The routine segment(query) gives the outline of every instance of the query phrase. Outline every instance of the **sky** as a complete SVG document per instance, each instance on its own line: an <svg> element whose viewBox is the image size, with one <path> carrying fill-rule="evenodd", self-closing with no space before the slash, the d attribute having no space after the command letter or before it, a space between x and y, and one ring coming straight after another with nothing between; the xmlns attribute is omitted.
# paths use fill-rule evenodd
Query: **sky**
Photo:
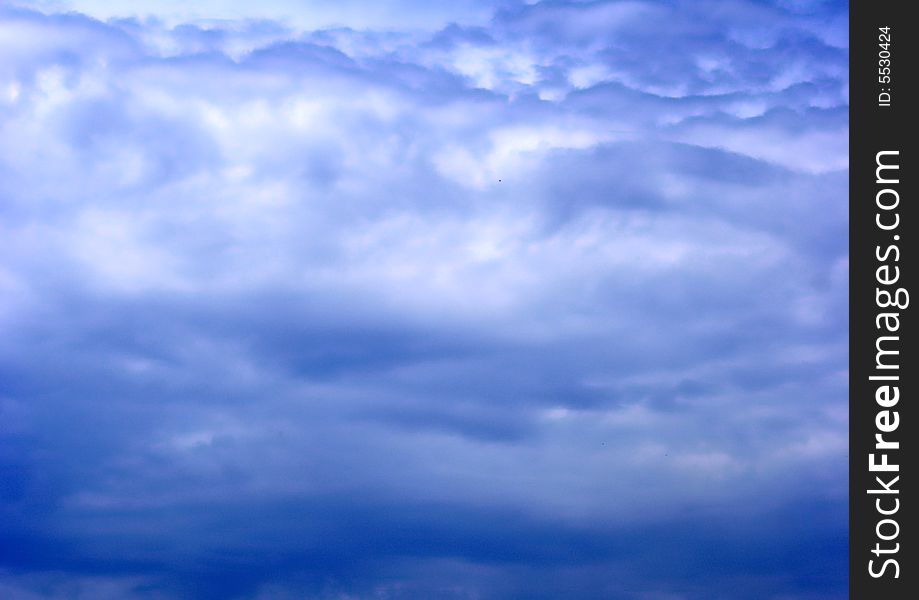
<svg viewBox="0 0 919 600"><path fill-rule="evenodd" d="M254 600L831 600L847 598L847 341L848 17L846 3L799 0L294 1L38 0L0 3L0 585L0 597L21 600L249 599Z"/></svg>

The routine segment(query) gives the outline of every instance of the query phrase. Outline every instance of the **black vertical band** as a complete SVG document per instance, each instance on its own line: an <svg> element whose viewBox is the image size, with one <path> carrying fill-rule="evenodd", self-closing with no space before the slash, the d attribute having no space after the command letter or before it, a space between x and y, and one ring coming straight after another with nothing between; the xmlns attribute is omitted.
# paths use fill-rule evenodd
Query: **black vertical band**
<svg viewBox="0 0 919 600"><path fill-rule="evenodd" d="M915 179L917 158L913 148L912 113L918 108L912 80L916 70L916 23L906 15L912 3L888 0L853 0L850 11L850 468L850 597L857 600L896 600L916 597L905 591L919 589L919 555L916 551L916 496L906 490L915 490L915 456L919 451L916 404L919 366L914 349L916 298L911 298L919 265L915 261L916 212Z"/></svg>

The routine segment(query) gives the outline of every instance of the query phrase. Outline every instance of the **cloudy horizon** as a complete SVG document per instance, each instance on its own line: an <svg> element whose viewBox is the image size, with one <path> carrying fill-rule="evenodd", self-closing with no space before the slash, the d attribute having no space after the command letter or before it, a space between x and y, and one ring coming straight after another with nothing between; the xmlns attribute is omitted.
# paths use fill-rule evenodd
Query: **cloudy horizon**
<svg viewBox="0 0 919 600"><path fill-rule="evenodd" d="M268 0L264 3L72 0L0 4L0 568L0 598L404 599L823 600L847 597L848 5L814 0L387 2Z"/></svg>

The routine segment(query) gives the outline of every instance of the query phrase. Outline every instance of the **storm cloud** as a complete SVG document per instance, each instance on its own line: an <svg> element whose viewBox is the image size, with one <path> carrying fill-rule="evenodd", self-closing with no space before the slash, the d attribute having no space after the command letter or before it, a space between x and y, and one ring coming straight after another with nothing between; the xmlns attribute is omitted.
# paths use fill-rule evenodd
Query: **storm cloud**
<svg viewBox="0 0 919 600"><path fill-rule="evenodd" d="M847 5L831 2L700 1L384 2L370 10L361 2L200 3L193 13L172 2L85 2L20 2L0 7L0 416L0 596L11 598L492 599L827 599L847 596Z"/></svg>

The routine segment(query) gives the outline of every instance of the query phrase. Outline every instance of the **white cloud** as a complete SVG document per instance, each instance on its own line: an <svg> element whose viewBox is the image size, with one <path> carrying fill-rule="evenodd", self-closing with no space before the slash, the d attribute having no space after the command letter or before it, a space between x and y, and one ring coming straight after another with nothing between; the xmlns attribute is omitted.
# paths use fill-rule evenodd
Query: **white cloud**
<svg viewBox="0 0 919 600"><path fill-rule="evenodd" d="M351 574L373 590L377 555L452 557L488 570L511 596L516 579L494 565L522 552L568 583L571 547L609 548L632 527L678 529L685 515L746 520L810 494L803 482L819 473L831 495L844 486L846 291L846 53L837 31L779 7L743 2L700 20L697 4L585 2L427 4L412 15L382 15L401 4L313 3L314 13L289 3L107 4L88 2L31 4L46 12L0 8L0 272L1 362L12 384L0 392L0 407L15 417L9 462L22 476L4 508L44 493L52 517L35 507L22 527L35 546L73 548L73 565L146 565L159 576L213 556L282 556ZM162 594L178 598L197 581L219 597L227 589L197 572ZM287 586L254 567L249 591ZM63 6L103 19L151 12L161 18L102 21L58 12ZM418 532L410 551L361 536L396 539L406 531ZM602 566L629 573L638 562L607 553ZM144 580L99 583L129 597ZM7 576L0 583L18 591L42 584ZM439 597L427 586L395 598ZM668 590L693 589L686 581L667 581ZM429 564L406 567L421 579ZM339 21L354 28L312 29Z"/></svg>

